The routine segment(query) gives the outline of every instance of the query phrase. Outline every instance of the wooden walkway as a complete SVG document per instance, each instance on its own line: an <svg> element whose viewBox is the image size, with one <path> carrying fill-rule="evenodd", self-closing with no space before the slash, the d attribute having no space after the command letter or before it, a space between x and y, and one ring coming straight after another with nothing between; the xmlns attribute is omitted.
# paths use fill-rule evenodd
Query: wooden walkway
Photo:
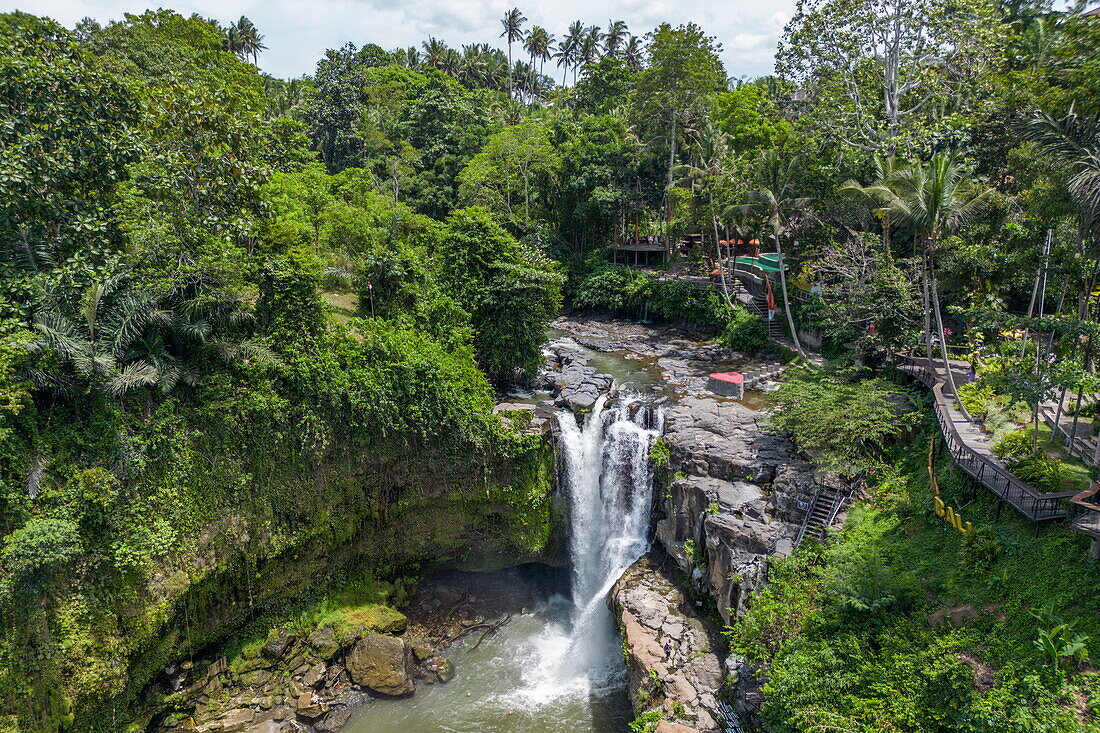
<svg viewBox="0 0 1100 733"><path fill-rule="evenodd" d="M1035 523L1066 518L1068 511L1066 501L1075 496L1074 491L1051 493L1042 492L1017 478L992 453L988 439L973 422L955 407L956 398L951 392L946 373L940 360L929 362L926 358L903 355L904 363L899 366L900 370L913 376L932 391L937 419L946 444L956 466L987 488L1004 504L1008 504ZM967 380L968 366L966 362L951 361L950 366L957 385Z"/></svg>

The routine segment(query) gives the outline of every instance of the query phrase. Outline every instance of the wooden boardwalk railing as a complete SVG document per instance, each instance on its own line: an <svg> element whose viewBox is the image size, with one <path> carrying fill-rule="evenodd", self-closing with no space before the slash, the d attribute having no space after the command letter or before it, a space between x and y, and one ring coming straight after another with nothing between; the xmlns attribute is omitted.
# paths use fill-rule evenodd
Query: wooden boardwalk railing
<svg viewBox="0 0 1100 733"><path fill-rule="evenodd" d="M954 396L945 395L946 380L934 366L930 369L926 359L902 355L906 363L902 365L902 371L915 377L932 391L937 420L947 447L956 465L1006 503L1035 523L1065 518L1068 514L1065 501L1076 495L1074 491L1051 493L1042 492L1017 478L991 456L985 446L978 446L967 440L959 430L961 422L966 432L973 432L973 426L954 406Z"/></svg>

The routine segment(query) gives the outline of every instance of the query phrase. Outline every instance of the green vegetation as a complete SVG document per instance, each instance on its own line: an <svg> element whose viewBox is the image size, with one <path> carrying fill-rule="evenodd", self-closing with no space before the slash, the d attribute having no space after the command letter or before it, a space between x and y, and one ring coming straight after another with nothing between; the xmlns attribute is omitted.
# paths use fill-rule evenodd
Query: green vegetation
<svg viewBox="0 0 1100 733"><path fill-rule="evenodd" d="M789 433L798 447L807 452L820 462L841 470L853 470L859 465L875 458L882 449L904 429L912 425L917 415L896 386L882 379L857 379L848 374L804 369L789 369L779 389L769 395L769 402L776 410L769 422L771 428Z"/></svg>
<svg viewBox="0 0 1100 733"><path fill-rule="evenodd" d="M245 16L226 24L164 9L70 28L21 12L0 15L0 536L0 730L99 730L143 723L144 687L159 668L214 642L252 644L267 632L249 623L395 624L403 580L441 560L479 569L545 557L562 533L552 513L550 446L492 414L494 391L533 379L547 322L562 305L682 326L749 354L773 349L764 322L737 306L730 260L758 241L786 264L770 282L796 353L805 353L799 329L818 331L830 368L794 372L774 397L772 425L832 468L878 472L876 497L827 548L806 548L785 564L733 633L738 647L769 670L769 730L1079 730L1094 727L1100 697L1088 656L1096 638L1095 569L1084 564L1081 540L1052 527L1033 540L1012 518L994 526L985 494L970 501L960 480L943 470L949 499L978 529L966 538L932 517L917 454L883 454L913 435L913 399L884 370L902 349L970 359L982 377L955 392L1017 474L1045 489L1087 486L1093 471L1067 455L1040 420L1040 404L1056 398L1087 432L1100 340L1095 262L1100 243L1099 24L1081 2L1063 12L1048 2L923 1L897 5L805 0L783 32L774 76L746 80L722 65L720 41L693 23L633 35L622 21L558 31L531 26L517 7L504 16L501 48L478 42L456 49L436 37L410 49L350 44L326 51L309 77L281 81L259 72L265 35ZM675 246L659 274L607 266L609 248L633 237L666 237ZM951 631L927 626L926 616L953 603L974 605L979 619ZM394 592L333 601L335 590L362 576ZM985 664L998 683L984 690Z"/></svg>
<svg viewBox="0 0 1100 733"><path fill-rule="evenodd" d="M764 719L769 731L804 731L835 724L852 730L973 731L1088 730L1090 724L1080 717L1082 707L1095 705L1100 692L1095 675L1081 665L1097 632L1096 565L1085 559L1081 539L1054 525L1035 536L1029 523L1014 516L994 520L996 501L985 492L976 493L943 456L936 461L937 478L947 504L962 507L976 531L967 537L934 515L926 465L927 443L922 440L891 454L870 482L873 501L853 509L847 525L824 546L808 545L773 567L772 584L752 599L750 612L729 629L730 645L769 672Z"/></svg>

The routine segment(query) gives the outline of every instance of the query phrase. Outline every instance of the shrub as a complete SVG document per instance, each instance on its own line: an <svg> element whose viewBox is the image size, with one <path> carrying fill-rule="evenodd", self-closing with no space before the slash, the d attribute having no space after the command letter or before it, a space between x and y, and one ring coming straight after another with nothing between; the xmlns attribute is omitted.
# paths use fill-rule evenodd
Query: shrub
<svg viewBox="0 0 1100 733"><path fill-rule="evenodd" d="M1007 464L1009 470L1019 479L1042 491L1051 492L1061 491L1066 477L1066 470L1064 464L1060 461L1041 453L1017 458Z"/></svg>
<svg viewBox="0 0 1100 733"><path fill-rule="evenodd" d="M844 470L872 457L913 420L914 414L895 386L881 379L850 381L841 375L809 370L788 370L785 381L778 390L769 395L769 403L777 409L769 420L770 426L791 434L799 448L812 454L822 463Z"/></svg>
<svg viewBox="0 0 1100 733"><path fill-rule="evenodd" d="M724 347L750 354L759 354L771 350L772 344L766 325L760 317L749 313L743 309L736 309L731 312L729 321L718 340Z"/></svg>
<svg viewBox="0 0 1100 733"><path fill-rule="evenodd" d="M992 446L992 453L1003 461L1010 461L1027 455L1033 452L1033 437L1029 430L1021 429L1002 435Z"/></svg>
<svg viewBox="0 0 1100 733"><path fill-rule="evenodd" d="M594 272L581 282L573 299L573 305L580 309L605 310L624 316L632 316L638 312L644 303L653 281L640 273L623 268L608 268Z"/></svg>
<svg viewBox="0 0 1100 733"><path fill-rule="evenodd" d="M991 403L997 400L997 396L992 387L982 385L978 382L972 382L958 386L958 398L969 414L977 420L984 420Z"/></svg>
<svg viewBox="0 0 1100 733"><path fill-rule="evenodd" d="M960 559L963 565L974 572L986 572L996 564L1004 554L1003 548L994 532L986 527L979 527L967 534L960 548Z"/></svg>
<svg viewBox="0 0 1100 733"><path fill-rule="evenodd" d="M50 518L34 518L5 538L0 556L0 564L22 588L30 589L44 582L67 563L81 553L82 547L78 527L72 521Z"/></svg>

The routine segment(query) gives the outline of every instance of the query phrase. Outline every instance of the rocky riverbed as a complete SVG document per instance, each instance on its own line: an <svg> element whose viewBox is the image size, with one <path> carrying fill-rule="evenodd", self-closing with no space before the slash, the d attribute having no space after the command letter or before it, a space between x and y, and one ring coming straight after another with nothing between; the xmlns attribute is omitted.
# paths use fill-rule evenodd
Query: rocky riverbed
<svg viewBox="0 0 1100 733"><path fill-rule="evenodd" d="M575 364L591 353L616 353L660 374L658 382L648 388L668 398L663 442L668 447L668 461L655 499L655 558L642 558L617 584L611 598L625 635L632 696L638 713L652 708L666 712L663 731L718 731L716 694L723 675L731 682L733 708L750 717L760 700L759 682L741 658L725 658L716 677L717 656L707 634L692 632L674 638L660 618L673 619L672 628L702 628L700 607L684 601L683 592L673 584L662 561L670 559L689 591L711 597L723 623L730 624L746 610L750 596L766 582L769 560L792 553L800 523L821 483L835 481L801 458L787 439L768 432L761 398L751 393L739 401L707 391L707 374L718 371L778 371L774 362L751 359L713 343L691 339L672 329L617 321L562 318L553 324L566 337L550 344L554 355ZM579 392L586 394L599 386L580 380ZM696 659L700 663L684 666L675 660Z"/></svg>

